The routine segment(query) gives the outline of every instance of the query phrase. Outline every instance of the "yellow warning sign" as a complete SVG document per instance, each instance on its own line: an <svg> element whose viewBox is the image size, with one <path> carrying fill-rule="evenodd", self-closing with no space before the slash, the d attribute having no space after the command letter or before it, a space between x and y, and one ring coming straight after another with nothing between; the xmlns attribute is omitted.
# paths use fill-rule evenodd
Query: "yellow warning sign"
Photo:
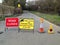
<svg viewBox="0 0 60 45"><path fill-rule="evenodd" d="M23 18L25 19L20 19L19 26L20 29L34 29L34 19L30 18L27 19Z"/></svg>
<svg viewBox="0 0 60 45"><path fill-rule="evenodd" d="M21 6L19 3L18 5L19 9Z"/></svg>

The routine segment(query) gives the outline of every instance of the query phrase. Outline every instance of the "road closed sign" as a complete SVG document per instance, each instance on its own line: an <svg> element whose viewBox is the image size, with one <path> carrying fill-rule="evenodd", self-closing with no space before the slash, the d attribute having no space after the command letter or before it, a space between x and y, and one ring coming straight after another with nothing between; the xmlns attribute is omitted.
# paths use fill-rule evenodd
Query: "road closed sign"
<svg viewBox="0 0 60 45"><path fill-rule="evenodd" d="M30 18L25 19L27 18L22 18L24 19L20 19L19 26L20 29L34 29L34 19Z"/></svg>
<svg viewBox="0 0 60 45"><path fill-rule="evenodd" d="M18 26L18 18L7 18L5 19L6 25L6 27L14 27Z"/></svg>

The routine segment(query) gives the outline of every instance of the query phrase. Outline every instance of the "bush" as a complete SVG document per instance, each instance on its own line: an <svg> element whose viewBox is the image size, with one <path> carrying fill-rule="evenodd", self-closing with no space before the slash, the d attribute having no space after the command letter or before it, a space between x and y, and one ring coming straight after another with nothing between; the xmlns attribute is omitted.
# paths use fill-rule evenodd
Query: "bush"
<svg viewBox="0 0 60 45"><path fill-rule="evenodd" d="M28 7L28 10L32 11L30 10L34 11L38 9L38 6L36 5L31 5Z"/></svg>
<svg viewBox="0 0 60 45"><path fill-rule="evenodd" d="M14 14L21 14L23 12L22 9L23 8L15 8L14 10Z"/></svg>

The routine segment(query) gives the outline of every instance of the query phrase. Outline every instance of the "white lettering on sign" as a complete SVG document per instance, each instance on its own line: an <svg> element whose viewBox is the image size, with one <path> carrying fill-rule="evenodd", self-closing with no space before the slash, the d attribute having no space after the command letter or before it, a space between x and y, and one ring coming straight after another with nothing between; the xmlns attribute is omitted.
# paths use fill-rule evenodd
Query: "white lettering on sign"
<svg viewBox="0 0 60 45"><path fill-rule="evenodd" d="M7 23L7 25L17 25L17 23Z"/></svg>
<svg viewBox="0 0 60 45"><path fill-rule="evenodd" d="M16 20L8 20L8 22L16 22Z"/></svg>

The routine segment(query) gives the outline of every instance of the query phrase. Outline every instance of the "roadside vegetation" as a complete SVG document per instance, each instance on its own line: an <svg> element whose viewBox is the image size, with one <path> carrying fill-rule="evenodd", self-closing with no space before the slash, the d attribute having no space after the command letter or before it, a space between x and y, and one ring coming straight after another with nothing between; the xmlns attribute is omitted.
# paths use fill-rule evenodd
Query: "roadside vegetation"
<svg viewBox="0 0 60 45"><path fill-rule="evenodd" d="M20 15L11 15L9 16L0 16L0 21L6 20L4 19L7 17L16 17Z"/></svg>
<svg viewBox="0 0 60 45"><path fill-rule="evenodd" d="M41 13L36 11L32 11L30 12L36 15L45 19L52 23L56 24L56 25L60 26L60 16L57 14L51 14Z"/></svg>

